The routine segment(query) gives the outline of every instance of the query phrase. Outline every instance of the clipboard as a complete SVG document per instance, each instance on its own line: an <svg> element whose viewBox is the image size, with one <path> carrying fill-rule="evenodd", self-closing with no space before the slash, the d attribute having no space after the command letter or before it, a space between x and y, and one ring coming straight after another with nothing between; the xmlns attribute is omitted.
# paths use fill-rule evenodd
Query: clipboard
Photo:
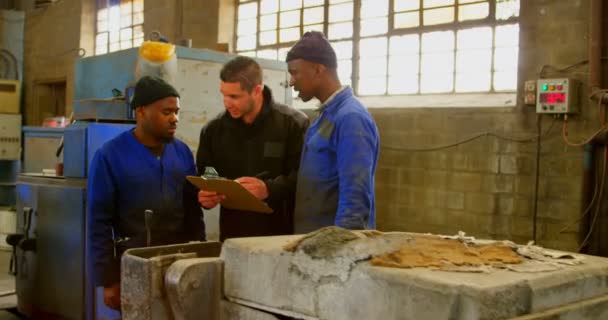
<svg viewBox="0 0 608 320"><path fill-rule="evenodd" d="M237 182L233 180L221 178L215 178L211 179L195 176L187 176L186 179L195 186L200 189L217 192L226 195L226 199L221 202L221 206L231 209L257 212L270 214L274 210L268 206L265 202L260 200L242 186Z"/></svg>

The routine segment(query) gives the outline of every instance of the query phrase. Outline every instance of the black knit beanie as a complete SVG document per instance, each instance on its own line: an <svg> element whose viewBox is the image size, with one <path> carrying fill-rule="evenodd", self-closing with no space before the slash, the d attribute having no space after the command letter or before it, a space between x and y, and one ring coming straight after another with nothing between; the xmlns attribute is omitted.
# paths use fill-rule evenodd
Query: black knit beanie
<svg viewBox="0 0 608 320"><path fill-rule="evenodd" d="M175 88L161 78L148 76L143 76L136 84L131 104L132 109L141 106L145 106L153 103L158 100L171 96L180 98L180 96Z"/></svg>
<svg viewBox="0 0 608 320"><path fill-rule="evenodd" d="M334 69L337 67L337 60L335 52L328 41L322 33L317 31L310 31L305 33L302 37L289 51L286 58L286 62L297 59L301 59L312 62L321 64Z"/></svg>

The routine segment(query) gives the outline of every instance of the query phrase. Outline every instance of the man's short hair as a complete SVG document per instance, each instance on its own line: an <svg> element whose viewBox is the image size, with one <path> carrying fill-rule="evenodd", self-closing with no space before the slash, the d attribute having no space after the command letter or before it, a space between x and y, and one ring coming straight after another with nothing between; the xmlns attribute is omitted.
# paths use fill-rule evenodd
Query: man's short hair
<svg viewBox="0 0 608 320"><path fill-rule="evenodd" d="M237 56L237 57L227 62L223 67L220 73L220 79L224 82L240 82L241 88L251 93L255 86L262 84L263 75L262 70L258 63L254 59L244 56Z"/></svg>

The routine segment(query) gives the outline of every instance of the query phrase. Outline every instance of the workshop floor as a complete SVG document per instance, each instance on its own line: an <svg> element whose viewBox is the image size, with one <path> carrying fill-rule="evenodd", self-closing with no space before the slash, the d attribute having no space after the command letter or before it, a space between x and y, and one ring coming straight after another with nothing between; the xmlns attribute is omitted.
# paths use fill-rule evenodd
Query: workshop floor
<svg viewBox="0 0 608 320"><path fill-rule="evenodd" d="M17 302L16 295L14 294L15 290L15 284L14 277L8 273L10 261L10 251L0 250L0 320L10 320L23 319L15 315Z"/></svg>

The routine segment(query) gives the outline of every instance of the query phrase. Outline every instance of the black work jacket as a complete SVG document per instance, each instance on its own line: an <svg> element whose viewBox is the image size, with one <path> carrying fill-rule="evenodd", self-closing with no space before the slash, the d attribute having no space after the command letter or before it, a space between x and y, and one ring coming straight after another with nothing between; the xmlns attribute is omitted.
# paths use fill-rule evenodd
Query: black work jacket
<svg viewBox="0 0 608 320"><path fill-rule="evenodd" d="M234 179L245 176L254 176L265 173L260 179L264 181L270 195L265 201L275 211L270 214L234 210L222 207L220 211L220 240L237 237L278 235L293 233L293 216L296 182L304 135L309 123L307 116L301 111L274 102L270 88L264 87L264 100L262 109L252 124L247 125L240 119L233 119L228 112L222 112L201 129L199 148L197 154L197 167L199 174L203 174L206 166L214 167L221 177Z"/></svg>

